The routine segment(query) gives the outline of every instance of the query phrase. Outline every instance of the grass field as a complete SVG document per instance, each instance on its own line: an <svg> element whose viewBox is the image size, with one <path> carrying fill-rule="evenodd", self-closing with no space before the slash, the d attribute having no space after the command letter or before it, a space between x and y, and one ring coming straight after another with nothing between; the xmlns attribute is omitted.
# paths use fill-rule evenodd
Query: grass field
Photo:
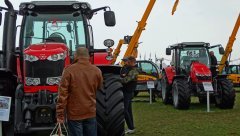
<svg viewBox="0 0 240 136"><path fill-rule="evenodd" d="M191 105L189 110L178 110L174 109L172 105L164 105L161 100L162 99L157 99L157 102L150 104L147 102L134 102L133 104L134 120L136 129L136 133L130 135L135 136L240 136L240 93L237 93L235 105L233 109L229 110L222 110L215 107L215 105L211 105L211 112L209 113L206 112L206 105L199 104L197 98L193 97ZM148 99L146 97L142 99Z"/></svg>

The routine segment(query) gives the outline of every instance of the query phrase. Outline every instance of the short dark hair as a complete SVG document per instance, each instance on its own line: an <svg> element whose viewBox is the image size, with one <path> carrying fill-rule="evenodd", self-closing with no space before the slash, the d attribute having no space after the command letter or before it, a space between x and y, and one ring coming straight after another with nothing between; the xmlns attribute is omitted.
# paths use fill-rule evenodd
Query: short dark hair
<svg viewBox="0 0 240 136"><path fill-rule="evenodd" d="M121 60L125 62L129 60L128 57L125 57Z"/></svg>
<svg viewBox="0 0 240 136"><path fill-rule="evenodd" d="M130 61L136 61L136 58L132 56L129 56L128 59Z"/></svg>
<svg viewBox="0 0 240 136"><path fill-rule="evenodd" d="M85 47L78 47L75 54L76 54L76 57L85 57L89 58L89 53L87 48Z"/></svg>

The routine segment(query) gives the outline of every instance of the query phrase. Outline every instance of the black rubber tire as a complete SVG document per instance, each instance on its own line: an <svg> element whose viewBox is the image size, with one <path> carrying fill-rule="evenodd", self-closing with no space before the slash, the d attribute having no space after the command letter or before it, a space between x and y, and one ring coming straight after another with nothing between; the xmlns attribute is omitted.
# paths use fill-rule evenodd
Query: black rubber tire
<svg viewBox="0 0 240 136"><path fill-rule="evenodd" d="M97 124L98 136L123 136L124 134L124 122L125 124L124 115L124 105L123 98L122 85L119 80L119 76L117 75L109 74L105 74L104 77L104 84L103 88L98 91L97 92Z"/></svg>
<svg viewBox="0 0 240 136"><path fill-rule="evenodd" d="M172 90L173 104L176 109L189 109L189 108L191 101L191 96L189 87L188 83L186 79L175 79L172 86Z"/></svg>
<svg viewBox="0 0 240 136"><path fill-rule="evenodd" d="M164 104L172 104L172 99L170 89L171 91L171 87L168 82L167 77L165 72L163 72L162 75L161 84L162 100Z"/></svg>
<svg viewBox="0 0 240 136"><path fill-rule="evenodd" d="M233 85L230 80L226 79L220 79L216 82L218 82L217 87L217 94L215 98L216 102L216 106L222 109L232 109L234 107L235 101L235 95L236 97L235 91L233 87Z"/></svg>

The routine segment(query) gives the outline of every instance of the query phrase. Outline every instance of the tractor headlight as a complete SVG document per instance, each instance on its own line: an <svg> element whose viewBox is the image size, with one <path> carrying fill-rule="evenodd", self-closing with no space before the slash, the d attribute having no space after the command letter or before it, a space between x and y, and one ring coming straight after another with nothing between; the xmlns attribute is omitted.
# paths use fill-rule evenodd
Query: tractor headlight
<svg viewBox="0 0 240 136"><path fill-rule="evenodd" d="M88 8L87 4L83 3L82 5L81 3L81 8L83 9L87 9Z"/></svg>
<svg viewBox="0 0 240 136"><path fill-rule="evenodd" d="M36 56L25 54L24 56L24 60L32 62L35 61L39 60Z"/></svg>
<svg viewBox="0 0 240 136"><path fill-rule="evenodd" d="M28 6L25 4L21 4L19 7L20 10L22 10L26 8Z"/></svg>
<svg viewBox="0 0 240 136"><path fill-rule="evenodd" d="M206 75L202 74L196 73L196 76L204 76Z"/></svg>
<svg viewBox="0 0 240 136"><path fill-rule="evenodd" d="M74 4L72 5L74 9L79 9L80 7L80 5L78 4Z"/></svg>
<svg viewBox="0 0 240 136"><path fill-rule="evenodd" d="M58 85L60 83L61 77L62 76L58 77L48 77L47 80L47 84L50 85Z"/></svg>
<svg viewBox="0 0 240 136"><path fill-rule="evenodd" d="M205 76L211 77L212 76L210 72L209 74L205 74Z"/></svg>
<svg viewBox="0 0 240 136"><path fill-rule="evenodd" d="M48 57L47 59L51 61L53 61L64 60L66 57L66 53L58 53L60 54L55 54Z"/></svg>
<svg viewBox="0 0 240 136"><path fill-rule="evenodd" d="M40 78L34 78L26 77L25 79L26 85L31 86L29 85L33 85L36 86L40 84Z"/></svg>
<svg viewBox="0 0 240 136"><path fill-rule="evenodd" d="M32 9L36 7L35 6L34 4L29 4L28 7L28 9Z"/></svg>

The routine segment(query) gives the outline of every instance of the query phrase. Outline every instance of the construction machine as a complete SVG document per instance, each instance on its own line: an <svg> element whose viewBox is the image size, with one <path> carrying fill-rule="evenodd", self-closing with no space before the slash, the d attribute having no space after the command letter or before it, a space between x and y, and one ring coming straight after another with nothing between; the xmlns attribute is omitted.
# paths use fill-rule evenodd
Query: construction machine
<svg viewBox="0 0 240 136"><path fill-rule="evenodd" d="M220 75L220 74L215 77L212 76L210 69L211 65L209 51L210 49L218 47L219 49L219 53L222 54L224 53L224 49L219 45L210 46L210 43L198 42L185 42L172 45L166 49L166 55L170 55L173 51L171 66L164 68L162 72L162 78L161 82L162 86L162 99L165 104L173 103L174 107L178 109L188 109L190 105L191 101L191 96L198 96L200 103L206 103L206 94L205 87L212 87L213 91L210 96L212 102L215 101L216 106L223 109L229 109L233 108L235 100L235 92L232 83L227 79L227 75Z"/></svg>
<svg viewBox="0 0 240 136"><path fill-rule="evenodd" d="M232 48L234 44L234 42L236 38L236 36L240 26L240 14L239 14L236 22L231 35L229 38L229 40L225 49L225 52L222 57L220 63L219 68L218 66L219 73L223 73L224 68L225 66L225 70L234 68L237 66L233 65L230 65L226 67L226 63L228 59L229 57L230 59L230 55L232 51ZM240 79L239 81L240 74L238 73L231 73L231 71L227 71L229 75L228 74L228 78L235 84L233 85L239 85L240 83ZM228 67L230 68L227 68Z"/></svg>
<svg viewBox="0 0 240 136"><path fill-rule="evenodd" d="M22 134L38 131L52 130L56 122L56 102L58 94L58 86L64 68L74 62L73 61L74 54L79 46L88 48L90 56L90 62L100 68L103 74L104 80L104 85L97 93L97 123L99 136L120 136L124 135L124 112L122 86L119 79L119 75L121 67L111 65L110 57L111 51L114 41L110 39L105 40L104 45L108 48L104 49L94 49L93 38L93 30L90 21L95 13L104 9L104 18L106 26L115 26L115 14L108 6L92 9L90 4L86 2L70 1L40 1L24 2L19 5L19 10L15 10L9 0L5 0L6 7L0 7L0 11L6 10L4 24L2 52L0 51L1 64L0 73L0 95L12 97L10 121L3 124L4 132L5 136ZM15 45L16 35L16 20L17 16L22 16L22 22L20 32L19 46Z"/></svg>
<svg viewBox="0 0 240 136"><path fill-rule="evenodd" d="M228 74L228 79L231 80L234 86L235 87L239 87L240 85L240 65L229 65L224 68L222 73L227 74Z"/></svg>
<svg viewBox="0 0 240 136"><path fill-rule="evenodd" d="M136 62L137 64L138 69L139 67L140 75L138 77L137 85L136 89L134 93L134 94L136 97L139 92L147 91L148 90L147 85L147 81L154 81L155 88L153 90L153 96L152 98L154 101L157 96L160 97L160 88L161 90L160 81L160 70L158 66L153 62L148 60L137 60Z"/></svg>

